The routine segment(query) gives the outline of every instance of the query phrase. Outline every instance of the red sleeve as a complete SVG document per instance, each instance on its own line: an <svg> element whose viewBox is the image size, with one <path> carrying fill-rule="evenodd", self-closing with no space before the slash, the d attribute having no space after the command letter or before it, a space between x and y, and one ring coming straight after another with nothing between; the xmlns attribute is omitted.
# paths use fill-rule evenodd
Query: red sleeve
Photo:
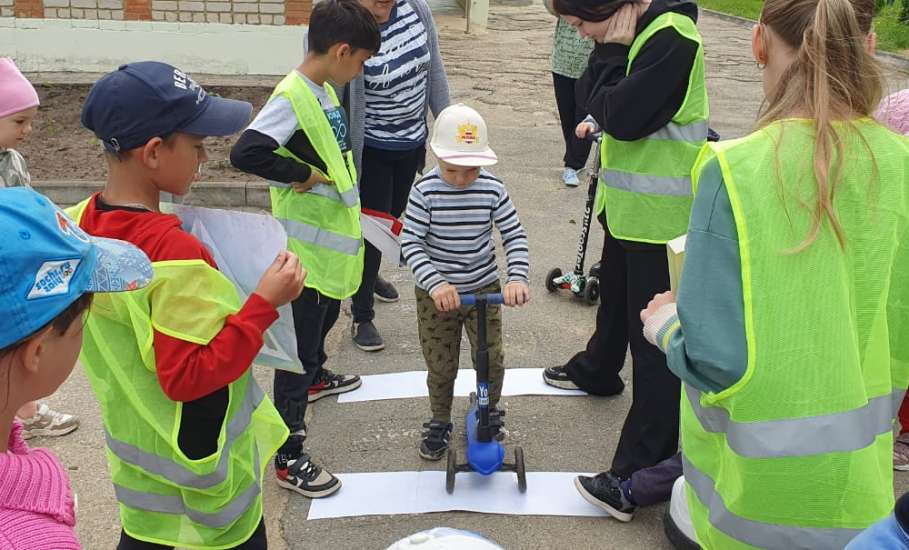
<svg viewBox="0 0 909 550"><path fill-rule="evenodd" d="M234 382L248 370L263 343L263 334L278 317L277 311L271 304L257 294L252 294L238 313L228 317L222 330L205 346L171 337L157 331L154 332L154 345L159 383L167 396L174 401L185 402L202 398Z"/></svg>

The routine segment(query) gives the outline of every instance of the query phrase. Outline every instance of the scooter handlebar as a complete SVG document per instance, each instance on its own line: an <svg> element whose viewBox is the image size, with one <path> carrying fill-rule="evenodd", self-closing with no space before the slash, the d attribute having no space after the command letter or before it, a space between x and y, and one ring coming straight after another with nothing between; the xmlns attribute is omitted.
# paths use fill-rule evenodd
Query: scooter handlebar
<svg viewBox="0 0 909 550"><path fill-rule="evenodd" d="M471 306L476 305L477 301L485 299L486 303L490 305L500 305L504 304L504 296L500 293L493 293L489 294L459 294L461 304L465 306Z"/></svg>

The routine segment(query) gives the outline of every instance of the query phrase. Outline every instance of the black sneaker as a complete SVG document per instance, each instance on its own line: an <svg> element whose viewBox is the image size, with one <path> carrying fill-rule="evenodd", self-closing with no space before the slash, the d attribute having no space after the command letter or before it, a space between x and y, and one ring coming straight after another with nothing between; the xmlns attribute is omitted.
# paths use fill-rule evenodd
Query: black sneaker
<svg viewBox="0 0 909 550"><path fill-rule="evenodd" d="M543 379L546 384L560 389L571 390L577 390L579 388L570 378L564 366L548 367L543 371Z"/></svg>
<svg viewBox="0 0 909 550"><path fill-rule="evenodd" d="M616 519L622 522L631 522L636 508L626 497L621 487L621 481L610 472L603 472L594 477L578 476L575 480L575 485L580 494L590 503L602 509Z"/></svg>
<svg viewBox="0 0 909 550"><path fill-rule="evenodd" d="M419 452L420 456L425 459L435 461L440 460L449 447L450 438L453 427L452 423L447 423L435 420L422 425L426 430L423 434L424 438L421 444Z"/></svg>
<svg viewBox="0 0 909 550"><path fill-rule="evenodd" d="M313 383L309 390L308 399L310 403L327 396L344 393L355 390L361 386L362 382L359 376L353 375L339 375L334 373L328 369L323 367L320 377Z"/></svg>
<svg viewBox="0 0 909 550"><path fill-rule="evenodd" d="M313 463L311 457L305 453L300 453L297 457L288 459L285 455L278 454L275 459L277 482L279 486L296 492L308 498L321 498L326 497L338 491L341 487L341 481L327 471Z"/></svg>
<svg viewBox="0 0 909 550"><path fill-rule="evenodd" d="M378 276L375 283L374 292L375 297L380 301L388 303L398 302L399 298L399 294L393 284L385 280L380 276Z"/></svg>
<svg viewBox="0 0 909 550"><path fill-rule="evenodd" d="M352 326L352 337L355 344L358 348L364 351L371 352L380 351L384 349L385 345L382 337L372 321L367 321L360 323L354 322Z"/></svg>

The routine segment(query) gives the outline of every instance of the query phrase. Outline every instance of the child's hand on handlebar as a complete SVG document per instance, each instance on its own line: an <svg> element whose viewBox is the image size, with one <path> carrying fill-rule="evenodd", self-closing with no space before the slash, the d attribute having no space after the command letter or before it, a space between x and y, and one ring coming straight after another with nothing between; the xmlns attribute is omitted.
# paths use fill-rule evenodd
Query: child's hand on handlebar
<svg viewBox="0 0 909 550"><path fill-rule="evenodd" d="M596 133L597 129L592 123L586 122L580 122L576 128L576 135L578 139L587 139L589 135Z"/></svg>
<svg viewBox="0 0 909 550"><path fill-rule="evenodd" d="M514 307L515 306L522 306L530 301L530 290L528 285L521 281L513 281L506 284L503 292L504 302L506 306Z"/></svg>
<svg viewBox="0 0 909 550"><path fill-rule="evenodd" d="M433 290L431 296L435 304L436 309L441 312L448 312L453 311L459 308L461 304L457 289L452 285L448 283L444 283Z"/></svg>

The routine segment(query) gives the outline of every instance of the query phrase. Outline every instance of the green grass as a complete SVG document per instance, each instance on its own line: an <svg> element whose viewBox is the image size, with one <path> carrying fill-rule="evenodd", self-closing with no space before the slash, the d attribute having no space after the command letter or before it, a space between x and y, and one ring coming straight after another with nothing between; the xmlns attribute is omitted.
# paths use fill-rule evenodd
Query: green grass
<svg viewBox="0 0 909 550"><path fill-rule="evenodd" d="M699 0L698 5L703 8L709 9L720 12L756 20L759 18L763 4L763 0Z"/></svg>
<svg viewBox="0 0 909 550"><path fill-rule="evenodd" d="M874 24L878 37L878 48L885 51L906 53L909 48L909 24L900 23L897 18L901 0L896 0L894 4L884 7L876 18ZM754 20L758 20L764 0L699 0L698 5L705 8Z"/></svg>
<svg viewBox="0 0 909 550"><path fill-rule="evenodd" d="M874 27L878 37L878 48L886 51L907 53L906 50L909 50L909 23L900 23L898 20L899 6L899 1L891 5L884 8L875 19Z"/></svg>

